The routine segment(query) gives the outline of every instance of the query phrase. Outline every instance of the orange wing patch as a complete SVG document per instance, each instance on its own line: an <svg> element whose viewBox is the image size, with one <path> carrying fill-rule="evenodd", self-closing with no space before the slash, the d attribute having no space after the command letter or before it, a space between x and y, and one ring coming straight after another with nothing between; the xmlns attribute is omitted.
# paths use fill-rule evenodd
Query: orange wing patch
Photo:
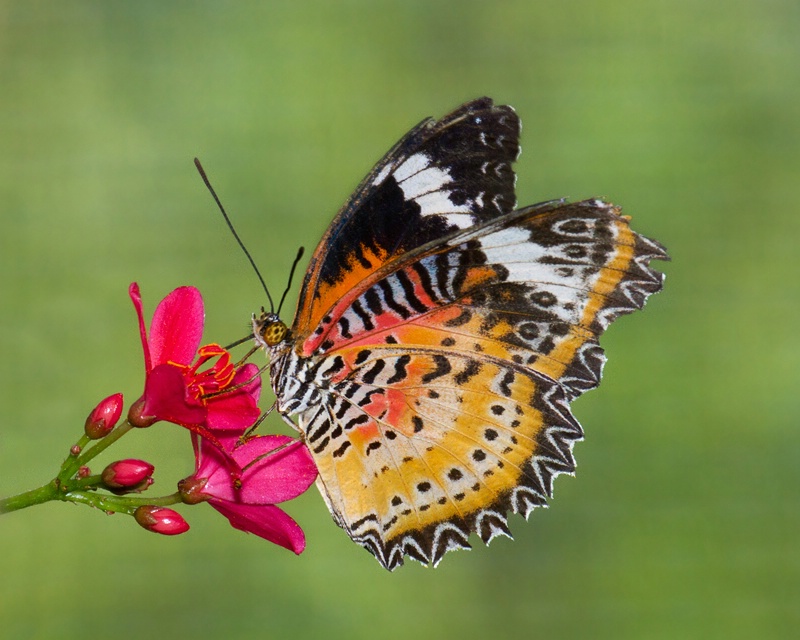
<svg viewBox="0 0 800 640"><path fill-rule="evenodd" d="M333 300L339 308L347 308L360 294L360 285L388 259L387 253L381 249L360 246L357 250L353 250L342 258L340 269L332 282L321 281L313 293L305 298L304 303L298 310L298 315L308 319L306 326L324 328L328 323L322 322L327 313L329 317L335 313L330 307ZM324 339L323 330L318 330L310 339L305 347L308 354L314 351Z"/></svg>

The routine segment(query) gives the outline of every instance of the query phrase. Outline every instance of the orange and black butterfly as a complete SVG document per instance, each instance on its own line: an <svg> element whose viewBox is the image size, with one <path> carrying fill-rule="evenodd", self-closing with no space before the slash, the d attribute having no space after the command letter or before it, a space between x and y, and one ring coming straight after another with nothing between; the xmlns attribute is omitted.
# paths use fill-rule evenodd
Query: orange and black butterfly
<svg viewBox="0 0 800 640"><path fill-rule="evenodd" d="M475 532L486 544L498 535L510 536L507 513L527 515L551 496L554 476L575 471L572 447L584 434L570 410L570 401L598 385L605 358L597 338L617 316L642 308L648 296L662 289L663 275L649 268L651 259L668 259L663 246L634 232L618 207L598 199L573 203L557 200L516 209L514 163L519 153L520 122L514 110L483 98L465 104L437 122L429 118L410 131L373 169L331 224L310 260L291 329L272 312L253 319L256 339L269 353L271 381L280 414L294 421L317 463L319 488L337 524L390 570L403 564L404 556L436 565L448 550L469 547L468 537Z"/></svg>

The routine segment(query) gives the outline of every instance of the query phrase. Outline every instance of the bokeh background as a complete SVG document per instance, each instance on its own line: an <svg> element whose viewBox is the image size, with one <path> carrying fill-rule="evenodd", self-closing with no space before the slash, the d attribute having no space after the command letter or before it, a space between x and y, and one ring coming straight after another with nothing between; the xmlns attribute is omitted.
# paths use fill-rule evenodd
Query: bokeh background
<svg viewBox="0 0 800 640"><path fill-rule="evenodd" d="M175 539L147 534L128 519L56 502L0 518L0 634L5 638L143 637L244 638L795 638L800 620L799 418L800 206L800 5L794 0L647 0L324 2L20 2L0 1L0 495L20 492L50 479L97 399L122 390L131 401L141 392L142 362L127 284L139 281L149 311L175 285L199 286L207 304L206 341L228 342L245 334L249 315L265 301L256 280L227 231L191 162L199 155L274 292L282 289L297 245L311 249L342 202L378 158L413 124L483 94L515 106L525 123L517 193L522 204L558 197L604 196L624 206L638 230L669 246L667 289L641 313L618 320L603 341L610 358L602 387L574 405L588 438L577 446L578 477L558 479L552 508L511 522L516 539L449 555L436 571L412 563L390 575L334 525L314 489L286 507L307 531L309 549L300 557L236 531L208 507L185 509L193 530ZM129 436L116 454L145 457L158 464L155 492L166 493L193 467L188 436L164 424Z"/></svg>

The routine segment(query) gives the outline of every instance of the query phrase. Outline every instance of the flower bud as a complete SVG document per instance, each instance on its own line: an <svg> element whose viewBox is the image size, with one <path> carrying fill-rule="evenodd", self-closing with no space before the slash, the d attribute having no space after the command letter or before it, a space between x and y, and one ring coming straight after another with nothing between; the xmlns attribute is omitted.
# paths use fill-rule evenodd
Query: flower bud
<svg viewBox="0 0 800 640"><path fill-rule="evenodd" d="M91 471L89 467L84 465L79 467L76 474L77 478L82 479L91 476Z"/></svg>
<svg viewBox="0 0 800 640"><path fill-rule="evenodd" d="M149 505L137 508L133 515L138 524L149 531L165 535L177 535L185 532L190 528L188 524L180 514L173 510L168 508Z"/></svg>
<svg viewBox="0 0 800 640"><path fill-rule="evenodd" d="M102 475L103 484L112 489L142 490L147 488L152 482L151 476L154 470L154 466L147 462L136 459L123 459L110 464L103 470Z"/></svg>
<svg viewBox="0 0 800 640"><path fill-rule="evenodd" d="M123 406L123 396L120 392L102 400L89 415L86 420L85 427L85 432L88 437L92 439L99 439L104 437L109 434L116 424L120 417Z"/></svg>
<svg viewBox="0 0 800 640"><path fill-rule="evenodd" d="M208 496L202 493L207 483L207 478L196 478L194 475L179 481L177 486L183 503L193 505L208 500Z"/></svg>
<svg viewBox="0 0 800 640"><path fill-rule="evenodd" d="M143 412L145 405L145 400L144 396L133 403L130 408L128 414L128 420L134 427L141 428L145 428L150 426L156 422L158 418L154 416L144 416Z"/></svg>

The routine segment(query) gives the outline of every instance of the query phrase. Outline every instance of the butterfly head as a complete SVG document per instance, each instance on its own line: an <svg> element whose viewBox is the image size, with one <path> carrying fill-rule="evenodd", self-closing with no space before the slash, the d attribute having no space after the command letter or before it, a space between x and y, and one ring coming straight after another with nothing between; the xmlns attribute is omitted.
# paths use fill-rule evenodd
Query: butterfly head
<svg viewBox="0 0 800 640"><path fill-rule="evenodd" d="M257 342L263 347L268 349L276 346L285 340L289 332L289 329L276 313L267 312L262 308L261 314L257 317L253 314L253 334Z"/></svg>

